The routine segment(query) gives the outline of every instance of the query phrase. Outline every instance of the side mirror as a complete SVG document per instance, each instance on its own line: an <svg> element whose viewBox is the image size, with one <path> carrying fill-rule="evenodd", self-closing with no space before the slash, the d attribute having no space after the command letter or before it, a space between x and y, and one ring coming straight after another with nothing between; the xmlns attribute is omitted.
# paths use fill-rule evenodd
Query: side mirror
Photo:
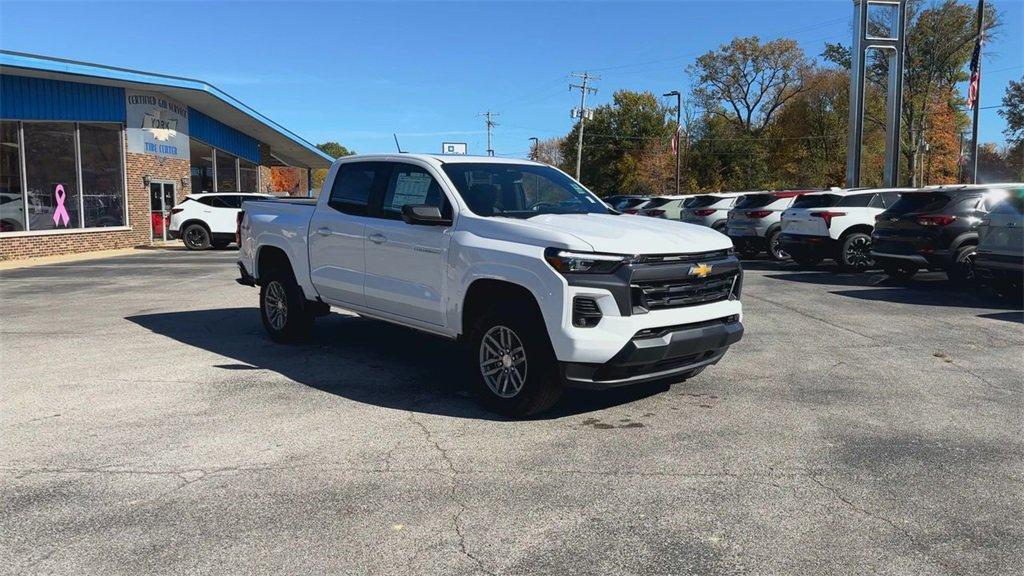
<svg viewBox="0 0 1024 576"><path fill-rule="evenodd" d="M452 224L452 219L443 217L440 210L437 206L427 205L404 205L402 208L402 216L404 221L409 224L416 225L448 226Z"/></svg>

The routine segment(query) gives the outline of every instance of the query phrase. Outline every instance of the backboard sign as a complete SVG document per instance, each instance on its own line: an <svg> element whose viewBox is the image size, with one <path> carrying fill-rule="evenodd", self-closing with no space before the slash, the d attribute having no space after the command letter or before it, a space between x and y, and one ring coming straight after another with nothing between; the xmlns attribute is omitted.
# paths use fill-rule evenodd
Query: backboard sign
<svg viewBox="0 0 1024 576"><path fill-rule="evenodd" d="M442 145L442 154L466 155L468 148L466 143L448 142L444 142Z"/></svg>

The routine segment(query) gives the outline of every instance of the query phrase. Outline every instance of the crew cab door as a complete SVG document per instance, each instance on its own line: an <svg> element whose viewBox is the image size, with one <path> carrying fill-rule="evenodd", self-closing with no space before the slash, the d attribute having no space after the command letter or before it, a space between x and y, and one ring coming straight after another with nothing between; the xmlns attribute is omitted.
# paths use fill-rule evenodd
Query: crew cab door
<svg viewBox="0 0 1024 576"><path fill-rule="evenodd" d="M364 244L367 223L372 220L368 215L370 200L378 189L386 185L387 177L387 165L382 162L355 162L342 164L338 167L330 190L321 191L328 196L319 201L310 222L308 247L311 279L317 291L324 300L340 304L365 305L363 284L365 273Z"/></svg>
<svg viewBox="0 0 1024 576"><path fill-rule="evenodd" d="M445 326L445 303L447 260L451 226L409 224L402 220L401 211L404 205L431 205L439 207L443 215L451 218L452 208L438 180L427 167L406 162L392 162L389 178L374 212L376 216L367 223L365 296L367 307L400 316L439 326Z"/></svg>

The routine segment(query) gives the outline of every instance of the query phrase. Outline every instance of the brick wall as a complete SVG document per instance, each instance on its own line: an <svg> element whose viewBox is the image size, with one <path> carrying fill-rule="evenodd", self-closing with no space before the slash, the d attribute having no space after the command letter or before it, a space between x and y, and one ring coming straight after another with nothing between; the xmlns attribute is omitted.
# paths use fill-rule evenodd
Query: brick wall
<svg viewBox="0 0 1024 576"><path fill-rule="evenodd" d="M163 158L144 154L130 153L126 151L128 210L128 223L131 230L106 231L99 229L80 232L18 236L0 238L0 260L7 260L78 253L92 251L125 248L150 244L151 235L150 214L150 196L148 187L143 183L143 177L148 175L153 179L176 181L176 194L179 201L191 190L182 185L182 178L188 179L190 175L190 161L183 159Z"/></svg>

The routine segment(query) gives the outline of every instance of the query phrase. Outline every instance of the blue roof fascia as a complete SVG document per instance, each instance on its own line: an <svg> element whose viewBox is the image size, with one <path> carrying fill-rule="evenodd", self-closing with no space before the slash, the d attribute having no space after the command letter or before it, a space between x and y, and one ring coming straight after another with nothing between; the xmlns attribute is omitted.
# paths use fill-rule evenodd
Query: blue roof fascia
<svg viewBox="0 0 1024 576"><path fill-rule="evenodd" d="M242 112L270 126L284 135L332 163L335 159L307 141L256 111L235 98L212 85L200 80L122 68L106 66L4 50L0 50L0 67L13 67L62 73L163 86L194 90L204 92L225 102Z"/></svg>

